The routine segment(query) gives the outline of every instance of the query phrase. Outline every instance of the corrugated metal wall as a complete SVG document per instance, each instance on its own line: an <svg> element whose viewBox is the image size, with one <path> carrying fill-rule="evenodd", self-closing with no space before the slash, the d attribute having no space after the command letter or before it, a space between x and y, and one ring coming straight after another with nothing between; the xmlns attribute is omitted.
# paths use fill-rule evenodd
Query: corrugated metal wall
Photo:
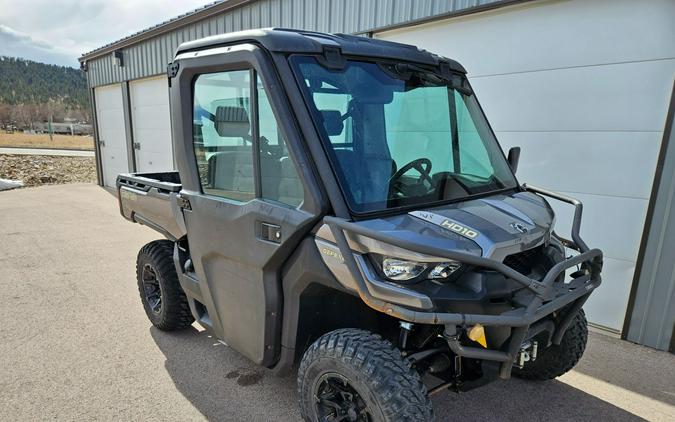
<svg viewBox="0 0 675 422"><path fill-rule="evenodd" d="M653 209L653 213L645 250L627 335L628 340L663 350L675 351L671 348L675 341L672 337L675 330L675 174L675 131L673 125L675 110L675 88L674 86L667 126L664 138L665 147L660 181Z"/></svg>
<svg viewBox="0 0 675 422"><path fill-rule="evenodd" d="M327 32L358 33L440 15L445 15L491 4L503 2L499 0L260 0L189 25L123 49L123 67L116 66L111 54L88 61L88 69L87 76L90 87L152 76L163 73L175 50L180 43L213 35L246 29L269 27L283 27Z"/></svg>

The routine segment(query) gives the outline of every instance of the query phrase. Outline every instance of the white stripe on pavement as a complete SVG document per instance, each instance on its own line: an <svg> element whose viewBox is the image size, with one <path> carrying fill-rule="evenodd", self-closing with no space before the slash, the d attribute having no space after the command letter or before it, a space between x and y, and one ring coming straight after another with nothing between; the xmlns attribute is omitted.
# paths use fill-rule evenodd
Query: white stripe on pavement
<svg viewBox="0 0 675 422"><path fill-rule="evenodd" d="M54 149L23 148L0 148L0 154L15 155L35 155L58 156L88 157L94 157L94 151L78 150Z"/></svg>

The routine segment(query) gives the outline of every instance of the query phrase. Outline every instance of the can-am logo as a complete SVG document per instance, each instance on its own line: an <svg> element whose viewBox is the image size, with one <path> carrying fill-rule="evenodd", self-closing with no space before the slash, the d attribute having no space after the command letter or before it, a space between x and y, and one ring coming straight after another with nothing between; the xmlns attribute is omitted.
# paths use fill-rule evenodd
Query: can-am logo
<svg viewBox="0 0 675 422"><path fill-rule="evenodd" d="M514 222L510 224L510 227L514 229L523 234L527 233L528 231L528 229L526 227L519 223Z"/></svg>
<svg viewBox="0 0 675 422"><path fill-rule="evenodd" d="M473 239L479 235L476 231L470 229L450 220L445 219L440 225L445 228L458 234L468 238Z"/></svg>

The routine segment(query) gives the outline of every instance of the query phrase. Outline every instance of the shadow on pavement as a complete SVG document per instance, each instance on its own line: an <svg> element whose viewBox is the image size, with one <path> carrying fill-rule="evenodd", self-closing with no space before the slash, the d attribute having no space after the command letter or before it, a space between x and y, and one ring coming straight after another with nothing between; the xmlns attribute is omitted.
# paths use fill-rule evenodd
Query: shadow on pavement
<svg viewBox="0 0 675 422"><path fill-rule="evenodd" d="M458 395L449 393L444 396L440 393L432 398L438 420L497 421L520 421L526 420L541 421L644 421L644 419L557 380L541 382L520 380L515 378L507 381L499 381L469 392Z"/></svg>
<svg viewBox="0 0 675 422"><path fill-rule="evenodd" d="M675 407L675 355L643 346L612 338L608 336L590 333L592 339L589 343L584 358L575 369L579 373L601 380L613 385Z"/></svg>
<svg viewBox="0 0 675 422"><path fill-rule="evenodd" d="M206 332L191 328L182 332L170 333L161 332L153 327L150 331L152 337L166 357L165 367L179 391L209 420L299 420L295 377L280 378L272 375L270 371L255 365L233 350L214 339ZM526 420L590 420L638 421L642 419L613 405L558 381L530 382L514 379L504 382L497 382L476 390L458 395L454 393L440 393L433 397L437 420L521 421Z"/></svg>

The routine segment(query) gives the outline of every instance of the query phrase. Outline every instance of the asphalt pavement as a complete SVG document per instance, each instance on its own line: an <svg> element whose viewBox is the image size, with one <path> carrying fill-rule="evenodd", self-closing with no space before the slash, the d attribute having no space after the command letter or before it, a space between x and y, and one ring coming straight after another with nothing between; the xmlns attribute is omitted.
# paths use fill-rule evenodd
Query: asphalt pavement
<svg viewBox="0 0 675 422"><path fill-rule="evenodd" d="M87 184L47 186L0 192L0 373L0 420L157 420L288 421L299 420L295 379L275 377L196 327L177 333L165 333L152 328L143 311L135 284L135 256L142 245L161 236L149 229L122 219L114 197L102 188ZM675 421L675 356L592 332L586 353L576 369L557 380L546 382L527 382L514 379L462 394L444 393L433 396L437 420L506 421L540 420L600 421Z"/></svg>

